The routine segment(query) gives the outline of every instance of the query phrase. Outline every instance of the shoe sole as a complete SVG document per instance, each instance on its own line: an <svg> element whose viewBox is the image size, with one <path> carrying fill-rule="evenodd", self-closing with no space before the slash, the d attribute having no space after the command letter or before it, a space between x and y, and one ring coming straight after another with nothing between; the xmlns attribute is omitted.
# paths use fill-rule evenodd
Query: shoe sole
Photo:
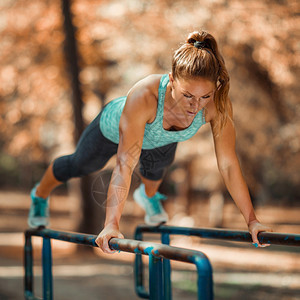
<svg viewBox="0 0 300 300"><path fill-rule="evenodd" d="M151 222L144 220L146 225L153 226L157 227L163 225L167 223L167 221L155 222Z"/></svg>
<svg viewBox="0 0 300 300"><path fill-rule="evenodd" d="M151 221L147 215L146 215L144 219L146 225L153 226L158 226L164 224L168 222L168 217L166 220L156 221Z"/></svg>
<svg viewBox="0 0 300 300"><path fill-rule="evenodd" d="M36 228L41 227L39 226L45 227L49 226L49 219L50 218L46 217L41 218L43 217L36 218L32 217L29 216L27 220L27 223L30 228Z"/></svg>
<svg viewBox="0 0 300 300"><path fill-rule="evenodd" d="M146 214L144 218L145 224L147 225L154 226L158 226L164 224L168 221L168 217L167 216L166 220L158 221L153 221L149 220L149 216ZM146 210L143 204L138 195L138 190L136 190L135 192L134 190L133 197L134 201L142 208L143 208L146 213Z"/></svg>
<svg viewBox="0 0 300 300"><path fill-rule="evenodd" d="M27 223L29 227L34 229L42 227L44 228L48 226L49 226L50 223L49 222L37 224L31 223L28 219Z"/></svg>

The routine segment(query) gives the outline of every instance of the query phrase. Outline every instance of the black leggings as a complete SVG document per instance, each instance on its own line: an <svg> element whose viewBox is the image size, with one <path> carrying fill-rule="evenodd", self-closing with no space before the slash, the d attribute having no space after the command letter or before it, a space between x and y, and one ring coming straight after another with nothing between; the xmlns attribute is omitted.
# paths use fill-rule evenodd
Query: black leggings
<svg viewBox="0 0 300 300"><path fill-rule="evenodd" d="M65 182L71 178L84 176L98 170L102 169L112 156L117 153L118 145L105 138L101 132L99 123L101 115L101 111L99 114L84 131L81 136L74 153L70 155L63 156L56 159L53 164L53 172L55 177L58 181ZM174 143L158 148L148 150L142 149L140 157L140 172L142 176L150 180L159 180L162 178L167 167L173 162L177 145L177 143Z"/></svg>

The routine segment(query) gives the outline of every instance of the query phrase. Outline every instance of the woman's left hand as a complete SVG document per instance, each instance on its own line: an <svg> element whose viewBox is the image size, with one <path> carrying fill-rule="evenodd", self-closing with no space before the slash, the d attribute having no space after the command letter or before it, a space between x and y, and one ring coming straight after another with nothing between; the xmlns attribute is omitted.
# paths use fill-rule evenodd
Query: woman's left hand
<svg viewBox="0 0 300 300"><path fill-rule="evenodd" d="M258 240L257 236L259 232L272 232L273 230L269 227L261 224L259 221L255 220L255 221L250 222L248 226L249 231L252 237L253 243L255 246L256 247L263 247L270 246L270 244L260 244L260 242Z"/></svg>

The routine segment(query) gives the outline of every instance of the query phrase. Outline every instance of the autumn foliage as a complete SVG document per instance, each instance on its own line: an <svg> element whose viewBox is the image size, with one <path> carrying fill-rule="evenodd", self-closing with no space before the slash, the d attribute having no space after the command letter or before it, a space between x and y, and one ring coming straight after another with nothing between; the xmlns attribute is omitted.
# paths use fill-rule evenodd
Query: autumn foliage
<svg viewBox="0 0 300 300"><path fill-rule="evenodd" d="M100 0L75 0L71 2L79 53L80 79L84 104L83 115L87 124L97 115L103 104L118 96L125 95L136 81L151 73L166 73L170 71L171 54L190 32L201 28L209 31L217 38L231 77L231 87L230 96L233 103L237 138L237 149L251 193L257 201L277 201L295 203L300 197L300 146L299 55L299 41L296 34L299 27L299 19L295 18L300 5L298 1L258 1L216 0L212 1L154 0L150 1L138 0L116 1ZM74 127L70 86L63 50L65 37L61 1L57 0L46 1L34 0L9 0L0 2L1 59L0 80L0 182L1 186L29 187L38 179L47 164L58 155L68 153L74 149L73 138ZM212 140L208 124L193 139L180 145L176 158L179 165L192 160L191 175L191 188L211 191L221 187L210 183L218 180Z"/></svg>

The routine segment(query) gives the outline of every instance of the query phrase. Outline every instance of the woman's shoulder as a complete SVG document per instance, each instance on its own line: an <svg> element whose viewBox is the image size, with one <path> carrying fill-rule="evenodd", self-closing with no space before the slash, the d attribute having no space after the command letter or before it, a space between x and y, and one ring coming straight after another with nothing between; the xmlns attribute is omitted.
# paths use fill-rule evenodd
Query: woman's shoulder
<svg viewBox="0 0 300 300"><path fill-rule="evenodd" d="M153 115L155 118L156 112L158 95L158 91L161 78L164 75L157 74L153 74L144 78L139 81L132 87L128 93L126 102L125 107L125 112L129 113L139 111L144 111L148 117L148 121L153 119Z"/></svg>
<svg viewBox="0 0 300 300"><path fill-rule="evenodd" d="M217 111L217 109L214 101L211 101L206 105L205 110L205 119L206 123L208 123L212 121L218 116ZM230 104L231 106L231 101Z"/></svg>
<svg viewBox="0 0 300 300"><path fill-rule="evenodd" d="M129 93L133 91L137 91L142 94L149 94L158 95L158 91L160 83L161 77L164 75L160 74L152 74L138 81L132 88L129 92Z"/></svg>
<svg viewBox="0 0 300 300"><path fill-rule="evenodd" d="M205 110L205 122L208 123L212 121L215 117L217 114L216 106L215 105L214 101L210 101L205 107L204 112Z"/></svg>
<svg viewBox="0 0 300 300"><path fill-rule="evenodd" d="M137 101L142 102L146 105L152 107L150 106L157 107L158 91L159 87L161 78L164 75L158 74L152 74L140 80L132 87L128 93L127 97L128 97L129 101L133 101L135 102Z"/></svg>

